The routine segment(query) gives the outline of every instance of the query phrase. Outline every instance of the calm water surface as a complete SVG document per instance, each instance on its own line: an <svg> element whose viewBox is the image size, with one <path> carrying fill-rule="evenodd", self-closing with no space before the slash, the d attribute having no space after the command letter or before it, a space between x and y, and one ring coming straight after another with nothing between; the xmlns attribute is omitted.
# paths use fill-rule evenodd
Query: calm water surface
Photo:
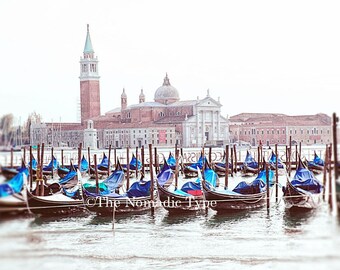
<svg viewBox="0 0 340 270"><path fill-rule="evenodd" d="M293 215L285 212L282 200L277 204L273 201L268 214L265 207L258 210L231 214L218 214L211 209L206 213L171 215L162 208L156 209L154 216L150 212L116 217L115 228L113 232L111 217L101 217L83 212L75 216L53 217L43 217L29 216L17 218L0 218L0 257L1 269L127 269L198 269L329 269L340 269L340 223L330 212L326 203L315 211ZM231 186L241 179L237 178L231 180Z"/></svg>

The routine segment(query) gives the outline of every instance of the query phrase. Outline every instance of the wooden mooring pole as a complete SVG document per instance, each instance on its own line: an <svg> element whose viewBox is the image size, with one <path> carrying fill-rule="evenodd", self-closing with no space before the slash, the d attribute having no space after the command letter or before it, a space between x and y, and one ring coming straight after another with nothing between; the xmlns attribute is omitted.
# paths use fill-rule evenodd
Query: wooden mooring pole
<svg viewBox="0 0 340 270"><path fill-rule="evenodd" d="M276 202L278 202L278 146L279 145L275 144L275 154L277 158L276 157L275 172L275 192Z"/></svg>
<svg viewBox="0 0 340 270"><path fill-rule="evenodd" d="M229 145L226 145L225 152L225 185L224 189L228 189L228 184L229 168Z"/></svg>
<svg viewBox="0 0 340 270"><path fill-rule="evenodd" d="M109 177L110 175L111 169L110 171L111 164L110 159L111 161L111 147L112 147L110 143L109 147L108 158L108 164L107 173Z"/></svg>
<svg viewBox="0 0 340 270"><path fill-rule="evenodd" d="M96 194L99 194L99 184L98 175L97 160L97 156L98 155L94 154L94 164L95 174L96 190Z"/></svg>
<svg viewBox="0 0 340 270"><path fill-rule="evenodd" d="M266 189L267 205L267 210L269 210L270 206L270 191L269 176L269 170L267 162L265 166L266 172Z"/></svg>
<svg viewBox="0 0 340 270"><path fill-rule="evenodd" d="M154 179L153 170L153 166L152 161L153 163L152 152L152 144L149 144L149 164L150 172L151 184L150 188L151 204L151 213L154 214Z"/></svg>
<svg viewBox="0 0 340 270"><path fill-rule="evenodd" d="M142 174L145 175L145 149L143 145L141 148L141 155L142 169Z"/></svg>
<svg viewBox="0 0 340 270"><path fill-rule="evenodd" d="M130 186L129 179L130 181L130 162L129 151L129 147L126 148L126 153L127 161L126 166L127 170L126 175L126 190L128 190Z"/></svg>
<svg viewBox="0 0 340 270"><path fill-rule="evenodd" d="M326 145L324 162L323 173L323 199L325 202L325 192L327 176L328 166L328 161L329 163L328 158L329 158L328 149L328 145Z"/></svg>

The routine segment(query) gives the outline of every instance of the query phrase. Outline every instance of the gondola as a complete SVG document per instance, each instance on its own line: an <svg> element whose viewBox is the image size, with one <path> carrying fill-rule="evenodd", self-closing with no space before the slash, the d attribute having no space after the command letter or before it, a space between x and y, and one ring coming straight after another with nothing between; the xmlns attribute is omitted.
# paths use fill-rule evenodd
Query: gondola
<svg viewBox="0 0 340 270"><path fill-rule="evenodd" d="M324 160L323 160L317 155L315 151L314 152L314 157L313 161L307 161L307 168L311 171L316 174L322 173L324 168Z"/></svg>
<svg viewBox="0 0 340 270"><path fill-rule="evenodd" d="M255 209L264 206L266 203L266 171L262 170L258 175L255 180L249 183L243 181L238 184L233 190L226 189L222 190L218 190L213 187L203 180L203 187L204 197L207 202L207 205L212 209L218 211L235 211ZM269 171L269 179L272 183L274 174L272 171Z"/></svg>
<svg viewBox="0 0 340 270"><path fill-rule="evenodd" d="M108 177L104 180L101 181L98 185L100 195L104 195L109 194L113 192L117 192L118 194L119 187L120 189L123 185L124 181L124 172L120 163L118 159L117 161L116 168L109 177ZM97 188L96 184L88 182L83 184L83 188L90 192L91 193L95 193Z"/></svg>
<svg viewBox="0 0 340 270"><path fill-rule="evenodd" d="M259 167L258 162L256 162L254 158L248 150L247 149L247 154L245 159L243 163L240 167L241 172L242 176L245 176L254 175L258 173Z"/></svg>
<svg viewBox="0 0 340 270"><path fill-rule="evenodd" d="M271 155L268 161L268 165L269 165L271 170L275 170L276 168L276 155L273 150L271 154ZM280 160L282 159L278 158L278 174L280 175L284 175L286 173L286 169L284 163Z"/></svg>
<svg viewBox="0 0 340 270"><path fill-rule="evenodd" d="M203 166L203 164L207 162L207 160L203 153L201 153L201 154L198 161L189 165L184 166L183 171L185 178L190 178L197 177L198 175L198 170L202 170Z"/></svg>
<svg viewBox="0 0 340 270"><path fill-rule="evenodd" d="M317 180L312 172L306 168L300 159L298 168L292 180L287 179L286 185L283 189L283 199L285 203L285 208L292 211L297 210L303 210L301 211L309 210L317 208L320 204L322 200L322 193L323 187L321 183Z"/></svg>
<svg viewBox="0 0 340 270"><path fill-rule="evenodd" d="M89 168L89 163L83 154L81 161L80 160L80 169L79 166L79 165L74 165L75 170L76 169L79 169L79 170L81 173L88 172Z"/></svg>
<svg viewBox="0 0 340 270"><path fill-rule="evenodd" d="M169 167L174 171L176 170L176 160L174 156L173 156L171 152L170 152L168 157L166 161Z"/></svg>
<svg viewBox="0 0 340 270"><path fill-rule="evenodd" d="M22 162L20 166L12 166L14 167L8 166L0 166L0 174L7 180L11 179L19 173L22 169L26 168L26 166L22 160Z"/></svg>
<svg viewBox="0 0 340 270"><path fill-rule="evenodd" d="M226 154L224 150L224 155L222 161L218 162L214 164L214 168L219 177L221 177L225 176L226 168ZM229 174L233 173L232 172L232 165L229 160L228 167L229 165Z"/></svg>
<svg viewBox="0 0 340 270"><path fill-rule="evenodd" d="M97 164L97 173L100 175L107 175L108 173L108 167L109 163L108 158L105 153L103 153L103 157L100 163L101 164ZM90 166L90 171L91 175L94 175L95 173L95 168L91 167Z"/></svg>
<svg viewBox="0 0 340 270"><path fill-rule="evenodd" d="M51 183L53 184L43 186L43 196L37 195L37 188L31 192L27 187L26 191L27 195L27 203L29 211L35 214L46 215L66 214L84 210L83 200L79 196L75 197L65 194L64 189L68 186L64 185L64 187L58 183ZM79 181L81 179L81 175L79 171L77 171L77 176L76 180ZM74 177L68 180L70 181L74 181ZM70 184L74 186L74 183Z"/></svg>
<svg viewBox="0 0 340 270"><path fill-rule="evenodd" d="M89 211L98 215L112 215L114 210L116 214L120 214L145 211L150 209L156 205L156 202L152 198L150 191L151 184L151 180L145 181L143 174L141 178L138 182L133 183L126 193L120 194L117 192L118 186L110 188L114 190L109 190L109 193L105 188L102 190L96 191L96 187L91 189L84 185L82 189L84 204ZM119 170L120 175L124 174L123 170L121 169Z"/></svg>
<svg viewBox="0 0 340 270"><path fill-rule="evenodd" d="M132 173L136 171L137 168L137 171L141 171L142 167L142 162L139 160L137 160L136 156L133 154L131 159L129 163L130 164L124 165L122 167L125 173L126 172L127 172L128 167L129 169L129 173L131 177L132 175Z"/></svg>
<svg viewBox="0 0 340 270"><path fill-rule="evenodd" d="M10 180L0 185L0 214L15 214L22 213L27 211L26 201L22 193L23 186L27 183L28 172L27 168L23 168Z"/></svg>
<svg viewBox="0 0 340 270"><path fill-rule="evenodd" d="M90 192L83 188L83 194L84 202L86 207L90 212L95 213L99 215L112 215L114 210L116 214L129 213L134 212L138 212L150 209L155 205L155 201L152 201L150 193L151 180L147 181L140 180L140 181L133 183L129 189L126 193L121 195L114 192L104 195Z"/></svg>
<svg viewBox="0 0 340 270"><path fill-rule="evenodd" d="M198 178L194 181L188 181L184 183L180 189L174 188L176 189L172 190L164 184L166 181L158 176L157 180L157 184L159 199L161 204L165 209L171 213L184 212L191 211L199 211L204 209L204 203L202 190L201 183L201 174L199 169L198 172ZM204 175L207 182L212 186L216 187L218 180L218 176L209 166L205 166Z"/></svg>

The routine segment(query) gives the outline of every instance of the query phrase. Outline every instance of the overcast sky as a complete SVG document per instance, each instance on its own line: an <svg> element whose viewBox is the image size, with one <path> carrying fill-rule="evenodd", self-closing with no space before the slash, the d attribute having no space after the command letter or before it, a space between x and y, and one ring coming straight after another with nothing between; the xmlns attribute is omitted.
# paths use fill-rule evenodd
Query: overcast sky
<svg viewBox="0 0 340 270"><path fill-rule="evenodd" d="M90 32L94 50L99 60L99 68L101 92L101 114L120 106L120 95L124 87L128 97L128 105L138 103L138 96L142 87L148 101L153 101L155 91L161 85L167 71L171 84L179 91L181 100L204 98L210 88L210 96L216 100L220 97L223 117L244 112L273 112L291 114L307 114L339 112L340 73L340 1L288 1L241 1L158 0L114 1L60 0L56 1L38 0L0 1L0 49L1 53L0 74L0 114L13 113L17 120L23 122L32 111L40 113L45 121L77 122L77 103L79 99L79 61L84 48L86 33L86 24L90 24Z"/></svg>

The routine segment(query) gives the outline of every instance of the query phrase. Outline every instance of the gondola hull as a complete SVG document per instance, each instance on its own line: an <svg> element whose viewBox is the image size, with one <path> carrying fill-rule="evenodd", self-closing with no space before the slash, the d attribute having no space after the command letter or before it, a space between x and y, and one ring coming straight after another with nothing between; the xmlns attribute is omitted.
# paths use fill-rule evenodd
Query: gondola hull
<svg viewBox="0 0 340 270"><path fill-rule="evenodd" d="M207 201L207 205L212 209L218 211L236 211L249 210L258 208L263 207L266 203L266 192L263 192L255 194L249 194L245 195L241 194L237 195L233 194L224 194L219 192L213 191L209 189L203 183L203 188L205 200Z"/></svg>
<svg viewBox="0 0 340 270"><path fill-rule="evenodd" d="M323 172L324 168L325 167L320 165L314 164L312 165L308 165L308 169L314 173L315 174L319 174Z"/></svg>
<svg viewBox="0 0 340 270"><path fill-rule="evenodd" d="M241 175L244 176L251 176L256 175L259 171L259 169L258 168L254 168L250 167L245 164L244 164L241 169Z"/></svg>
<svg viewBox="0 0 340 270"><path fill-rule="evenodd" d="M139 212L149 210L157 204L151 200L151 196L131 198L125 197L120 198L116 198L105 196L95 196L89 195L84 189L83 191L84 204L87 210L98 215L113 215L113 209L115 212L115 214L122 214L126 213Z"/></svg>
<svg viewBox="0 0 340 270"><path fill-rule="evenodd" d="M173 193L164 188L159 185L158 186L158 192L160 203L161 204L163 208L172 213L180 212L195 211L199 211L204 209L204 203L203 196L181 196Z"/></svg>
<svg viewBox="0 0 340 270"><path fill-rule="evenodd" d="M185 178L193 178L198 176L198 172L197 169L192 168L188 166L186 166L185 168L184 166L183 172L185 176Z"/></svg>
<svg viewBox="0 0 340 270"><path fill-rule="evenodd" d="M27 201L28 207L31 212L35 214L47 215L60 214L70 213L78 211L82 211L84 209L83 200L76 199L72 199L60 193L46 196L34 196L31 192L27 190Z"/></svg>
<svg viewBox="0 0 340 270"><path fill-rule="evenodd" d="M219 177L224 177L226 172L226 171L225 167L221 166L217 164L215 164L214 167L215 172L216 172ZM230 175L231 173L232 175L232 170L230 167L228 171Z"/></svg>
<svg viewBox="0 0 340 270"><path fill-rule="evenodd" d="M5 197L0 198L0 215L3 214L19 214L27 212L27 205L25 200L21 194L13 194L13 195Z"/></svg>
<svg viewBox="0 0 340 270"><path fill-rule="evenodd" d="M284 192L283 199L285 203L285 208L292 211L302 211L314 209L318 207L321 204L322 200L322 193L313 193L297 189L289 182L287 182L287 186Z"/></svg>

